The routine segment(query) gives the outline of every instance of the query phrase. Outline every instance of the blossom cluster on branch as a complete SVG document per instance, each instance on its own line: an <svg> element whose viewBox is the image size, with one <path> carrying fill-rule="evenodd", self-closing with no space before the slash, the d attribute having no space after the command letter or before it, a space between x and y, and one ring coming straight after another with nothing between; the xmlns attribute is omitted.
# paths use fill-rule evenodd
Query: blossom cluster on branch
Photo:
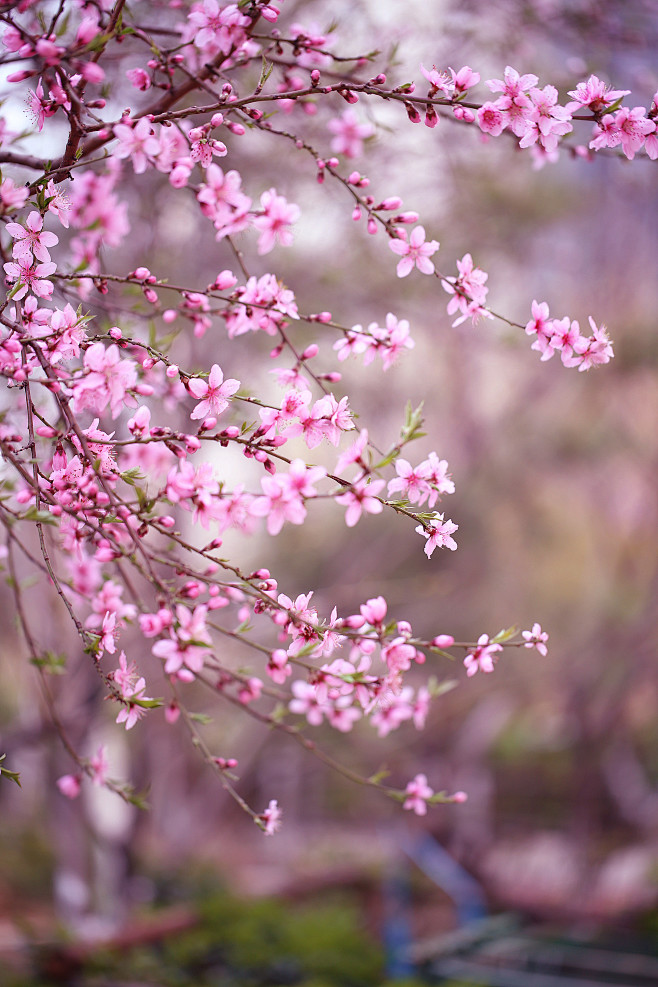
<svg viewBox="0 0 658 987"><path fill-rule="evenodd" d="M344 733L364 719L383 737L407 722L419 730L447 683L406 674L429 658L461 656L468 675L492 671L504 647L533 647L545 655L547 635L538 624L518 637L514 629L458 643L444 628L420 637L404 617L392 617L383 595L368 599L348 613L315 608L312 590L293 598L265 566L247 573L220 552L226 532L278 535L286 526L303 526L336 504L350 529L368 514L396 513L422 537L428 559L438 547L455 551L457 526L441 504L456 489L446 461L435 451L413 466L405 447L421 435L422 417L411 404L399 435L383 453L356 424L353 397L343 393L337 363L355 356L386 371L414 344L408 319L390 312L368 325L343 325L328 311L302 312L295 291L272 272L252 273L253 260L292 246L301 208L274 186L263 160L259 195L240 169L241 153L254 132L312 163L311 179L335 184L345 197L346 217L382 239L381 261L403 279L417 272L437 278L454 323L497 318L531 335L543 361L559 351L563 364L584 371L613 357L606 331L590 317L590 337L570 317L550 318L548 303L533 301L527 326L496 314L487 306L488 278L468 253L456 261L457 275L442 273L435 264L440 246L398 194L372 195L368 178L353 167L377 129L353 110L358 102L399 104L402 121L435 127L444 116L473 129L476 140L511 135L539 166L565 148L580 158L620 147L624 155L658 157L657 99L648 110L621 105L628 91L612 90L594 76L576 85L562 106L556 89L508 66L502 79L485 83L496 100L471 101L481 76L470 68L418 70L422 83L389 84L374 55L345 57L313 26L285 22L278 5L261 0L125 5L124 1L54 5L42 0L0 5L7 86L24 94L33 123L30 134L16 130L13 116L0 117L0 239L8 295L0 310L0 372L7 388L1 417L3 558L30 656L43 677L53 662L25 605L15 569L29 563L54 589L125 730L151 715L182 723L223 785L268 835L278 828L281 812L275 800L260 814L238 792L235 758L211 749L187 701L193 683L334 764L305 731L325 723ZM131 270L109 268L107 252L124 244L134 220L122 191L122 176L138 184L158 177L195 209L197 221L233 259L209 284L176 284L144 264ZM261 360L260 333L269 336L283 398L275 404L258 396L257 383L231 377L231 346L253 347L253 362ZM133 799L128 787L111 779L103 750L89 759L60 730L74 767L58 784L64 795L75 797L85 776ZM398 789L334 763L345 774L379 789L420 815L434 802L463 800L463 793L434 792L423 773ZM181 366L179 338L201 339L210 331L224 334L221 362ZM227 448L238 449L251 464L250 480L237 482L219 465ZM314 463L312 453L321 445L335 447L333 468ZM33 153L46 137L63 147L55 159ZM590 132L588 146L568 142L577 124ZM240 664L223 659L222 641L240 649Z"/></svg>

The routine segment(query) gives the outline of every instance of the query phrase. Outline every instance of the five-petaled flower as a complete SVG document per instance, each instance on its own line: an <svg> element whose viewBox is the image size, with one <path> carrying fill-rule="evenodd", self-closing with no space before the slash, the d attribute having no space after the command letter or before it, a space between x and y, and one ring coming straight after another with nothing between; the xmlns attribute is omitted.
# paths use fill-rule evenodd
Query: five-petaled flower
<svg viewBox="0 0 658 987"><path fill-rule="evenodd" d="M405 277L416 267L423 273L429 275L433 274L435 270L433 262L429 259L439 248L439 242L434 240L426 241L424 226L417 226L412 230L408 242L403 235L389 240L389 248L401 258L396 269L399 278Z"/></svg>
<svg viewBox="0 0 658 987"><path fill-rule="evenodd" d="M427 802L434 794L434 790L427 784L427 778L425 774L417 774L407 785L405 790L406 798L403 804L403 809L412 810L418 815L422 816L427 814Z"/></svg>
<svg viewBox="0 0 658 987"><path fill-rule="evenodd" d="M195 398L200 399L200 403L196 405L190 416L193 419L203 419L210 415L219 415L229 405L229 398L240 388L240 382L234 379L224 380L223 373L219 365L213 364L207 381L200 378L193 378L189 381L188 388L190 392Z"/></svg>

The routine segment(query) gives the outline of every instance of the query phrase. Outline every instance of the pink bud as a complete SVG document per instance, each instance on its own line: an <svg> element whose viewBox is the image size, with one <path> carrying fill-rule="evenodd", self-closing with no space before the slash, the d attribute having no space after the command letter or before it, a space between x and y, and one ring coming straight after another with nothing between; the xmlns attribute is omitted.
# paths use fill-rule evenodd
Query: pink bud
<svg viewBox="0 0 658 987"><path fill-rule="evenodd" d="M81 786L81 781L80 776L64 775L58 779L56 783L61 793L70 799L75 799L79 794Z"/></svg>
<svg viewBox="0 0 658 987"><path fill-rule="evenodd" d="M393 196L385 199L376 207L376 210L396 210L401 208L403 201L400 197Z"/></svg>
<svg viewBox="0 0 658 987"><path fill-rule="evenodd" d="M86 62L81 68L81 74L85 80L93 84L98 84L104 81L105 77L105 72L101 66L93 62Z"/></svg>
<svg viewBox="0 0 658 987"><path fill-rule="evenodd" d="M231 270L222 270L217 276L214 283L214 287L218 290L226 290L232 287L237 283L237 279Z"/></svg>
<svg viewBox="0 0 658 987"><path fill-rule="evenodd" d="M409 211L396 215L393 219L393 223L407 224L409 225L418 222L419 217L418 213Z"/></svg>
<svg viewBox="0 0 658 987"><path fill-rule="evenodd" d="M410 103L405 102L405 106L409 120L413 123L420 123L421 119L420 115L416 107L415 107Z"/></svg>
<svg viewBox="0 0 658 987"><path fill-rule="evenodd" d="M17 82L15 83L21 82L31 77L37 73L25 70L22 70L15 73L10 74L7 78L8 82L12 83Z"/></svg>
<svg viewBox="0 0 658 987"><path fill-rule="evenodd" d="M442 634L444 635L439 635L432 639L430 643L432 645L441 648L446 648L451 647L454 643L454 637L450 635Z"/></svg>

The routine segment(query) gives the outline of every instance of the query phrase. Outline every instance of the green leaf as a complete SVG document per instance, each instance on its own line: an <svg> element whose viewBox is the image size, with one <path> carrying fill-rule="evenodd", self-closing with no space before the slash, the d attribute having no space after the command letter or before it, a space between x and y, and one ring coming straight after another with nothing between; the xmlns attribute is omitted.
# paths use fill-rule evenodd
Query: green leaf
<svg viewBox="0 0 658 987"><path fill-rule="evenodd" d="M28 510L21 515L21 520L34 521L41 523L50 524L54 525L58 523L56 518L48 511L38 510L33 504Z"/></svg>
<svg viewBox="0 0 658 987"><path fill-rule="evenodd" d="M130 698L129 704L138 706L147 709L162 707L165 703L164 699L158 698L143 698L145 699Z"/></svg>
<svg viewBox="0 0 658 987"><path fill-rule="evenodd" d="M4 776L9 780L13 781L17 784L19 788L21 787L20 778L20 774L4 767L0 767L0 775ZM2 761L6 758L6 754L2 754L0 757L0 761Z"/></svg>
<svg viewBox="0 0 658 987"><path fill-rule="evenodd" d="M275 65L271 62L269 62L263 55L261 73L257 89L262 89L269 78Z"/></svg>
<svg viewBox="0 0 658 987"><path fill-rule="evenodd" d="M207 725L212 722L212 717L208 716L207 714L195 712L189 714L189 718L193 721L201 724L202 725Z"/></svg>
<svg viewBox="0 0 658 987"><path fill-rule="evenodd" d="M140 809L146 811L151 808L146 800L147 792L143 793L139 793L128 783L123 784L116 784L115 789L126 801Z"/></svg>
<svg viewBox="0 0 658 987"><path fill-rule="evenodd" d="M96 658L99 654L100 642L100 635L89 633L87 635L89 642L83 650L84 653Z"/></svg>
<svg viewBox="0 0 658 987"><path fill-rule="evenodd" d="M294 658L304 658L310 656L318 647L320 643L317 639L316 641L310 642L301 649L295 653Z"/></svg>
<svg viewBox="0 0 658 987"><path fill-rule="evenodd" d="M426 433L421 430L423 423L423 416L422 414L424 401L415 410L410 401L406 404L405 415L405 423L400 435L404 444L418 438L423 437Z"/></svg>
<svg viewBox="0 0 658 987"><path fill-rule="evenodd" d="M492 643L504 643L517 635L518 631L518 627L514 625L509 628L501 630L491 639Z"/></svg>
<svg viewBox="0 0 658 987"><path fill-rule="evenodd" d="M50 674L57 675L64 674L66 666L66 656L62 654L56 654L50 650L45 652L42 656L36 656L29 660L35 666Z"/></svg>
<svg viewBox="0 0 658 987"><path fill-rule="evenodd" d="M143 481L147 478L141 473L140 467L135 466L120 474L121 479L128 484L135 487L138 481Z"/></svg>
<svg viewBox="0 0 658 987"><path fill-rule="evenodd" d="M445 694L451 691L459 685L458 680L446 680L442 682L439 682L432 678L428 684L430 695L434 698Z"/></svg>
<svg viewBox="0 0 658 987"><path fill-rule="evenodd" d="M385 458L374 464L372 468L376 470L380 470L389 465L396 459L399 453L397 448L395 448L383 457Z"/></svg>

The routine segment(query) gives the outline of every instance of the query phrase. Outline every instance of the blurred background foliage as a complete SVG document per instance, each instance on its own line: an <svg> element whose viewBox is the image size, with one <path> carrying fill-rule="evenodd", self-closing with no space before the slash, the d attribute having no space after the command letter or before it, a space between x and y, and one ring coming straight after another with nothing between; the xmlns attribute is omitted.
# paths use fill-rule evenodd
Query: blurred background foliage
<svg viewBox="0 0 658 987"><path fill-rule="evenodd" d="M338 188L316 185L313 163L287 145L262 168L266 141L255 132L235 143L236 164L253 199L272 185L304 209L294 249L251 261L253 274L274 270L296 292L302 311L328 309L345 325L383 319L388 311L409 319L416 345L383 379L376 365L341 364L345 389L381 449L397 439L406 400L424 404L427 436L407 449L406 458L418 463L433 449L450 463L458 492L442 505L459 526L459 551L426 561L417 535L398 518L366 518L348 532L340 512L311 503L305 530L234 546L244 564L269 565L289 597L313 589L320 614L354 612L366 598L383 593L392 616L409 619L420 636L451 632L459 641L538 620L551 635L548 659L522 649L504 654L493 675L466 681L459 666L424 667L441 678L458 678L460 687L438 700L425 733L406 726L383 742L363 723L347 736L319 733L334 756L366 774L385 766L396 784L423 770L435 788L467 790L467 804L433 810L424 821L401 819L399 809L337 777L294 745L198 695L197 708L214 717L206 729L215 748L239 759L240 782L253 805L279 797L285 828L266 841L215 786L176 732L152 715L133 731L129 750L86 674L58 604L42 606L43 623L77 675L51 682L61 713L86 751L106 741L114 774L149 788L150 812L135 813L103 792L89 791L73 806L52 790L54 778L70 769L36 697L32 669L24 667L5 590L0 709L1 736L24 787L0 786L6 857L0 869L0 900L42 913L53 886L61 920L112 922L128 907L154 899L149 867L199 860L240 894L285 893L291 882L377 872L400 853L401 834L429 829L484 886L492 907L517 907L545 917L612 919L654 906L658 900L658 680L656 624L658 572L657 188L654 162L608 154L591 163L566 153L540 171L509 140L487 145L477 131L444 118L435 131L410 127L399 108L360 102L358 111L378 124L378 133L356 166L370 177L374 196L400 194L440 244L439 264L446 275L466 250L489 275L491 308L525 324L533 298L549 302L551 314L606 323L616 346L613 363L584 375L538 359L524 334L492 322L451 328L443 292L434 278L395 279L386 242L349 226L350 204ZM419 66L471 66L487 78L502 76L506 63L559 87L561 98L590 72L634 93L628 105L648 105L658 85L655 62L658 5L654 2L533 0L378 3L325 5L292 0L284 13L325 30L333 18L343 49L380 49L391 80L421 82ZM124 271L141 262L181 283L204 285L234 261L182 195L154 174L150 199L126 170L120 191L130 204L132 235L107 267ZM375 954L353 945L350 982L328 965L304 967L303 940L337 927L349 951L349 910L288 919L285 913L228 899L216 905L215 927L233 930L222 942L237 964L272 962L294 955L309 986L374 983ZM177 363L201 368L218 359L227 374L279 394L266 372L269 339L227 339L218 325L201 340L178 338ZM249 906L252 918L277 934L249 934L235 924ZM441 907L425 923L448 926L455 921L437 889ZM323 118L311 121L316 146L329 146ZM241 476L242 461L220 459L216 468ZM321 358L332 367L331 338L321 344ZM103 319L99 300L90 297L89 308ZM587 144L587 126L573 140Z"/></svg>

